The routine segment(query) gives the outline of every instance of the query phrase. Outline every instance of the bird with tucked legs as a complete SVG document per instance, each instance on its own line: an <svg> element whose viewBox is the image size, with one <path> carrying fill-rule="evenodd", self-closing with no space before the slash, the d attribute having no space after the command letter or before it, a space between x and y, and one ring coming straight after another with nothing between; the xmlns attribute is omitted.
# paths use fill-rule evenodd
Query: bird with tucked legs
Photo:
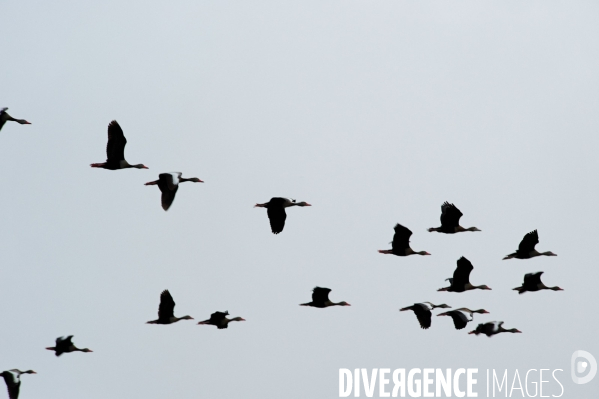
<svg viewBox="0 0 599 399"><path fill-rule="evenodd" d="M416 316L419 322L422 329L426 329L430 328L432 320L431 318L432 314L432 310L436 308L450 308L451 306L444 304L439 305L435 305L430 302L425 302L421 303L416 303L411 306L405 307L400 309L400 311L405 311L412 310Z"/></svg>
<svg viewBox="0 0 599 399"><path fill-rule="evenodd" d="M452 318L456 330L462 329L466 327L467 323L473 320L473 313L485 314L490 313L484 309L472 310L465 308L456 309L438 314L437 316L448 316ZM466 314L469 314L470 318L467 317Z"/></svg>
<svg viewBox="0 0 599 399"><path fill-rule="evenodd" d="M405 227L397 223L394 229L395 233L393 238L392 245L392 249L386 250L379 250L378 253L388 254L392 254L398 256L421 255L432 255L425 251L415 252L410 246L410 238L412 234L412 231Z"/></svg>
<svg viewBox="0 0 599 399"><path fill-rule="evenodd" d="M194 320L191 316L187 315L182 317L174 317L174 311L175 303L169 291L164 289L160 296L160 302L158 312L158 319L146 322L146 324L164 324L162 325L171 324L177 322L180 320Z"/></svg>
<svg viewBox="0 0 599 399"><path fill-rule="evenodd" d="M491 288L486 285L474 286L469 281L470 274L473 269L473 266L469 260L462 256L457 262L457 266L454 272L453 277L445 280L450 282L450 286L438 289L438 291L458 292L462 292L476 289L487 290L491 290Z"/></svg>
<svg viewBox="0 0 599 399"><path fill-rule="evenodd" d="M20 376L23 374L38 374L32 370L21 371L17 369L10 369L12 370L5 371L0 374L4 378L8 391L9 399L18 399L20 388L21 383Z"/></svg>
<svg viewBox="0 0 599 399"><path fill-rule="evenodd" d="M22 119L18 119L14 118L5 111L9 108L3 107L5 108L0 108L0 131L4 125L7 121L12 121L16 122L20 124L32 124L26 120Z"/></svg>
<svg viewBox="0 0 599 399"><path fill-rule="evenodd" d="M431 232L438 232L448 234L452 234L460 232L475 231L482 231L475 227L465 228L459 225L459 220L463 215L461 211L453 204L446 202L441 206L442 213L440 218L441 222L441 226L436 228L429 228L428 231Z"/></svg>
<svg viewBox="0 0 599 399"><path fill-rule="evenodd" d="M267 215L269 219L271 230L273 234L278 234L282 232L284 228L287 215L286 214L285 208L296 206L303 207L312 205L305 202L297 202L291 199L279 197L272 197L269 202L261 204L257 204L253 207L260 207L267 208Z"/></svg>
<svg viewBox="0 0 599 399"><path fill-rule="evenodd" d="M121 128L117 121L113 120L108 126L108 140L106 149L107 157L106 162L100 163L94 163L89 166L96 168L102 168L110 170L116 170L129 168L148 169L145 165L141 164L131 165L125 159L124 152L127 141Z"/></svg>
<svg viewBox="0 0 599 399"><path fill-rule="evenodd" d="M202 325L213 325L220 329L224 329L228 328L228 324L233 321L246 321L241 317L237 317L229 319L225 316L229 315L229 311L222 312L216 312L211 314L210 318L206 320L196 323Z"/></svg>
<svg viewBox="0 0 599 399"><path fill-rule="evenodd" d="M190 182L203 183L203 181L196 177L188 178L183 178L181 172L174 172L170 173L165 173L159 174L159 178L158 180L145 183L145 185L158 185L161 192L161 200L162 208L166 211L169 209L175 198L175 196L179 187L179 183Z"/></svg>
<svg viewBox="0 0 599 399"><path fill-rule="evenodd" d="M541 280L541 275L545 272L538 272L532 273L525 274L524 279L523 285L512 289L518 291L519 294L522 294L526 292L533 292L543 290L563 291L563 289L557 286L551 287L546 286Z"/></svg>
<svg viewBox="0 0 599 399"><path fill-rule="evenodd" d="M535 247L539 242L538 234L537 230L535 230L526 234L520 243L517 251L508 255L503 258L503 260L515 258L518 259L527 259L539 256L557 256L556 254L550 251L543 252L541 253L536 250Z"/></svg>
<svg viewBox="0 0 599 399"><path fill-rule="evenodd" d="M312 294L312 301L307 303L300 304L300 306L307 306L319 308L324 308L334 306L351 306L350 304L344 301L336 303L329 300L329 294L332 289L320 287L314 287Z"/></svg>
<svg viewBox="0 0 599 399"><path fill-rule="evenodd" d="M48 347L45 349L55 351L55 355L58 357L64 353L76 352L77 351L88 353L86 352L94 352L87 348L80 349L75 346L72 342L73 335L70 336L57 338L56 341L55 347Z"/></svg>
<svg viewBox="0 0 599 399"><path fill-rule="evenodd" d="M504 321L494 321L490 322L484 323L479 324L475 330L468 333L471 334L476 334L474 335L484 334L488 337L501 333L507 333L505 332L514 333L521 333L521 331L517 329L513 328L511 329L507 329L503 328Z"/></svg>

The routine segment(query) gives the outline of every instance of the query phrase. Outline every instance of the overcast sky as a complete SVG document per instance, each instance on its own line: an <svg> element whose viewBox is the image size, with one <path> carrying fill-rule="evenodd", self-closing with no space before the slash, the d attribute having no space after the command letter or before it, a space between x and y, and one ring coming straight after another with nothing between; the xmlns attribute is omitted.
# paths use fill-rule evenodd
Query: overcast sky
<svg viewBox="0 0 599 399"><path fill-rule="evenodd" d="M143 398L338 398L338 368L479 368L479 397L484 391L484 369L565 369L559 376L568 398L592 398L599 390L599 378L580 387L570 380L570 355L581 348L598 356L597 226L599 119L599 4L592 1L298 1L117 1L11 1L2 3L0 34L2 38L0 105L33 125L6 124L0 133L0 174L2 218L0 299L2 306L0 369L34 369L40 374L23 377L22 398L70 399ZM524 334L503 334L490 339L455 330L449 318L434 318L430 330L421 330L413 314L397 310L420 301L487 309L490 315L476 315L469 332L478 322L501 320ZM115 118L127 136L126 160L147 165L149 170L106 171L88 166L105 160L106 127ZM265 210L251 206L282 195L313 204L312 208L290 208L284 232L272 235ZM159 189L142 185L171 170L206 181L182 185L169 212L161 210ZM473 262L472 284L487 284L494 290L459 293L436 292L451 275L460 255ZM440 204L453 201L464 214L461 225L483 230L451 236L425 231L439 224ZM389 246L397 222L413 230L412 248L431 252L433 256L401 258L376 252ZM502 261L502 257L516 249L525 232L539 231L538 250L558 253L557 257ZM160 292L168 288L176 301L175 314L195 317L167 326L144 324L156 318ZM321 309L300 307L316 285L331 288L331 300L351 302L352 306ZM521 285L524 273L544 271L543 282L566 289L518 295L512 288ZM195 324L219 309L247 319L224 330ZM55 356L45 349L60 335L74 335L74 344L95 351Z"/></svg>

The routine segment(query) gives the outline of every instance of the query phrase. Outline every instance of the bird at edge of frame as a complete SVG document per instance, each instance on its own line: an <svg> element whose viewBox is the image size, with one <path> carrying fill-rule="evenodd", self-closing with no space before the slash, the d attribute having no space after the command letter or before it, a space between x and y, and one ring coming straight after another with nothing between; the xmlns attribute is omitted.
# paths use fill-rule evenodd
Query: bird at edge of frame
<svg viewBox="0 0 599 399"><path fill-rule="evenodd" d="M2 107L4 108L0 108L0 131L4 125L7 121L12 121L16 122L20 124L31 124L31 123L24 119L18 119L14 118L5 111L9 109L6 107Z"/></svg>
<svg viewBox="0 0 599 399"><path fill-rule="evenodd" d="M35 371L31 370L22 371L18 369L12 369L0 373L4 379L6 384L9 396L9 399L18 399L20 390L21 382L20 377L24 374L37 374Z"/></svg>

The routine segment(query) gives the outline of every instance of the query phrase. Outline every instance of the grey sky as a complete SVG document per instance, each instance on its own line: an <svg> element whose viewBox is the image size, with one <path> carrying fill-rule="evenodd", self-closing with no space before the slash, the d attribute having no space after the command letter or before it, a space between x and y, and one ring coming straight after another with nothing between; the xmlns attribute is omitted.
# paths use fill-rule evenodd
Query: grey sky
<svg viewBox="0 0 599 399"><path fill-rule="evenodd" d="M599 378L582 387L571 383L569 357L578 348L599 355L595 306L598 302L596 249L599 105L599 6L596 2L516 1L318 1L246 1L210 2L104 1L4 2L0 16L2 43L0 106L8 106L10 115L33 122L30 126L7 123L0 133L0 176L3 231L0 242L2 317L0 367L38 370L38 375L23 377L22 398L337 398L339 368L480 367L480 393L485 369L561 368L567 398L592 398L599 390ZM485 338L456 331L447 318L434 318L431 330L421 331L413 314L397 310L420 301L488 309L491 315L475 315L475 322L502 320L525 333ZM97 171L88 164L105 160L106 126L116 118L128 138L127 161L146 164L150 170ZM313 203L311 208L290 209L284 233L271 235L265 210L251 207L276 195ZM169 212L161 210L159 189L142 185L169 170L201 178L206 184L183 184ZM438 292L462 255L473 262L472 283L489 285L494 290L459 294ZM482 232L448 236L425 231L439 224L440 205L447 199L463 210L462 226L477 226ZM401 258L376 253L389 247L397 221L413 230L412 248L431 252L433 256ZM556 258L500 261L517 247L524 233L539 229L539 250L557 252ZM144 325L156 317L160 291L168 288L176 301L175 313L196 318L169 326ZM331 300L351 302L352 307L324 309L299 308L316 285L332 288ZM525 273L545 270L544 283L564 287L564 292L515 293ZM223 331L194 324L218 309L248 319ZM95 350L56 357L45 349L58 336L74 334L74 344Z"/></svg>

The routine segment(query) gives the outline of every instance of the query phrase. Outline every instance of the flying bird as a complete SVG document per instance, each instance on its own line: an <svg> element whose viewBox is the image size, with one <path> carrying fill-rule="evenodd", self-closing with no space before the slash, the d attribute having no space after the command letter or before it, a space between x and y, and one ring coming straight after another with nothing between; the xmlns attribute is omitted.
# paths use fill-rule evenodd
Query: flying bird
<svg viewBox="0 0 599 399"><path fill-rule="evenodd" d="M540 253L534 248L539 242L538 234L537 230L535 230L526 234L520 243L517 251L504 257L503 260L515 258L520 259L527 259L543 255L546 256L558 256L550 251Z"/></svg>
<svg viewBox="0 0 599 399"><path fill-rule="evenodd" d="M0 108L0 131L4 125L7 121L12 121L16 122L20 124L32 124L26 120L22 119L18 119L14 118L5 111L9 108L3 107L5 108Z"/></svg>
<svg viewBox="0 0 599 399"><path fill-rule="evenodd" d="M405 311L412 310L415 314L419 322L422 329L426 329L430 328L431 324L431 317L432 315L431 310L438 308L450 308L451 306L444 304L439 305L435 305L430 302L424 302L422 303L416 303L412 306L401 308L400 311Z"/></svg>
<svg viewBox="0 0 599 399"><path fill-rule="evenodd" d="M438 289L438 291L461 292L477 289L486 290L492 290L487 285L473 286L469 281L470 274L473 269L473 266L469 260L462 256L457 262L457 266L454 272L453 277L445 280L450 282L450 286Z"/></svg>
<svg viewBox="0 0 599 399"><path fill-rule="evenodd" d="M72 342L73 335L65 337L60 337L56 339L56 347L48 347L45 349L55 351L55 355L58 356L62 355L64 353L68 353L77 351L86 352L94 352L87 348L80 349L75 346Z"/></svg>
<svg viewBox="0 0 599 399"><path fill-rule="evenodd" d="M351 306L350 304L344 301L336 303L329 300L329 293L332 291L329 288L315 287L312 293L312 301L307 303L300 304L300 306L307 306L319 308L324 308L334 306Z"/></svg>
<svg viewBox="0 0 599 399"><path fill-rule="evenodd" d="M528 291L533 292L543 290L563 291L563 289L557 286L551 287L546 286L541 280L541 275L545 272L537 272L535 273L531 273L525 274L524 279L523 285L512 289L518 291L520 295Z"/></svg>
<svg viewBox="0 0 599 399"><path fill-rule="evenodd" d="M442 213L440 218L441 222L441 226L436 228L429 228L428 231L431 232L438 232L448 234L452 234L460 232L473 231L482 231L475 227L465 228L459 225L459 220L463 215L461 211L453 204L446 202L441 206Z"/></svg>
<svg viewBox="0 0 599 399"><path fill-rule="evenodd" d="M105 163L94 163L89 166L96 168L102 168L110 170L114 170L130 168L148 169L145 165L141 164L133 165L129 164L125 159L124 152L127 141L121 128L117 121L113 120L108 126L108 140L106 149L107 159Z"/></svg>
<svg viewBox="0 0 599 399"><path fill-rule="evenodd" d="M171 324L179 321L180 320L193 320L192 316L174 317L174 311L175 303L169 291L164 289L160 296L160 302L158 312L158 319L146 322L146 324Z"/></svg>
<svg viewBox="0 0 599 399"><path fill-rule="evenodd" d="M417 254L420 255L432 255L425 251L416 252L410 248L410 239L412 232L407 228L397 223L394 228L395 232L392 243L392 249L388 250L380 250L377 252L385 254L391 254L399 256L405 256Z"/></svg>
<svg viewBox="0 0 599 399"><path fill-rule="evenodd" d="M449 311L438 314L437 316L448 316L452 318L456 331L466 327L467 323L473 320L473 313L485 314L490 313L484 309L472 310L465 308L461 308ZM466 314L469 314L470 318L467 317Z"/></svg>
<svg viewBox="0 0 599 399"><path fill-rule="evenodd" d="M228 328L228 324L233 321L244 321L246 320L240 317L229 319L225 316L229 315L229 311L222 312L216 312L211 314L210 318L206 320L196 323L202 325L212 325L217 326L218 329L224 329Z"/></svg>
<svg viewBox="0 0 599 399"><path fill-rule="evenodd" d="M159 180L148 182L144 185L157 185L162 193L161 198L162 208L166 211L169 209L175 198L180 183L189 181L199 183L203 183L203 181L196 177L188 178L182 178L182 172L173 172L171 173L165 173L159 174Z"/></svg>
<svg viewBox="0 0 599 399"><path fill-rule="evenodd" d="M484 334L488 337L501 333L505 332L514 333L521 333L521 331L514 328L510 329L506 329L501 326L505 323L502 321L493 321L491 322L483 323L478 325L476 329L468 333L471 334L476 334L474 335Z"/></svg>
<svg viewBox="0 0 599 399"><path fill-rule="evenodd" d="M271 229L273 234L278 234L282 232L285 226L286 214L285 208L296 206L303 207L312 205L305 202L297 202L291 199L279 197L272 197L269 202L261 204L257 204L253 207L260 207L267 208L267 213L270 223Z"/></svg>
<svg viewBox="0 0 599 399"><path fill-rule="evenodd" d="M4 378L7 388L9 396L9 399L18 399L20 388L21 383L20 376L23 374L37 374L34 370L21 371L17 369L12 369L7 371L3 371L0 375Z"/></svg>

